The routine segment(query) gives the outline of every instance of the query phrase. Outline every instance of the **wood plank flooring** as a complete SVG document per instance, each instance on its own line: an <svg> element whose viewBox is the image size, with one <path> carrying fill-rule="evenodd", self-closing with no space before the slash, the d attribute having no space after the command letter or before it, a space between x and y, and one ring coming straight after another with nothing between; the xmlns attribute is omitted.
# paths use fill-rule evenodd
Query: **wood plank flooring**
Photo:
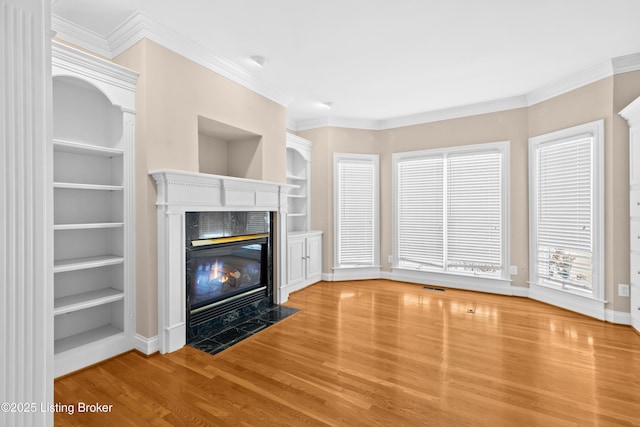
<svg viewBox="0 0 640 427"><path fill-rule="evenodd" d="M113 405L110 413L56 413L55 426L433 426L640 426L640 336L629 327L605 323L527 299L453 290L443 292L426 290L420 285L378 280L327 283L322 282L291 295L288 305L302 311L215 356L187 347L173 353L146 358L134 351L55 381L55 403L75 405L79 402Z"/></svg>

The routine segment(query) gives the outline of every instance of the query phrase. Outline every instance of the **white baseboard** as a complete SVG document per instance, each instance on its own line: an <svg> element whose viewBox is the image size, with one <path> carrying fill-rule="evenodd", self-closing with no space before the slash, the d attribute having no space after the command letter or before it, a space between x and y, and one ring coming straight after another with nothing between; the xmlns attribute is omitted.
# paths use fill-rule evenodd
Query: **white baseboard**
<svg viewBox="0 0 640 427"><path fill-rule="evenodd" d="M625 325L632 325L632 318L631 313L614 311L615 310L605 309L605 320L608 322Z"/></svg>
<svg viewBox="0 0 640 427"><path fill-rule="evenodd" d="M542 286L530 282L529 295L530 298L572 311L601 320L606 320L607 316L605 308L606 301L602 301L579 295Z"/></svg>
<svg viewBox="0 0 640 427"><path fill-rule="evenodd" d="M382 278L381 271L379 267L367 267L365 268L344 268L338 269L336 268L332 274L323 274L323 280L332 281L362 280L378 279Z"/></svg>
<svg viewBox="0 0 640 427"><path fill-rule="evenodd" d="M511 288L512 294L513 296L529 298L529 288L525 287L512 286Z"/></svg>
<svg viewBox="0 0 640 427"><path fill-rule="evenodd" d="M136 333L135 340L135 349L141 352L146 355L150 355L159 351L159 340L158 336L153 337L149 338L144 337Z"/></svg>
<svg viewBox="0 0 640 427"><path fill-rule="evenodd" d="M511 282L506 280L464 276L460 275L451 275L428 272L421 272L394 268L392 272L386 272L385 277L391 280L430 285L440 286L454 289L467 290L479 292L485 292L504 295L514 295L514 288L516 287L511 286ZM516 291L519 297L522 291Z"/></svg>

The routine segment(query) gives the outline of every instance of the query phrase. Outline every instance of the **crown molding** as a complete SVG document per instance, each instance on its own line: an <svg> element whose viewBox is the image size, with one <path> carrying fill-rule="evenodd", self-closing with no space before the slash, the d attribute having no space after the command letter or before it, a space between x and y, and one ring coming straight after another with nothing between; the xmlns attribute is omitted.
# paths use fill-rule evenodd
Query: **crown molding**
<svg viewBox="0 0 640 427"><path fill-rule="evenodd" d="M113 58L112 52L106 39L97 33L76 24L57 15L52 14L51 19L51 29L56 32L55 37L59 39L72 44L106 58L111 59Z"/></svg>
<svg viewBox="0 0 640 427"><path fill-rule="evenodd" d="M87 53L57 42L52 42L51 48L52 54L52 66L57 67L63 70L69 70L79 74L88 75L94 80L99 81L131 91L135 91L136 83L139 76L137 72L131 70L114 63L105 61Z"/></svg>
<svg viewBox="0 0 640 427"><path fill-rule="evenodd" d="M146 16L143 12L136 11L110 34L106 37L114 57L120 54L144 38L151 40L170 50L199 64L285 107L289 104L291 98L278 89L254 77L245 69L222 56Z"/></svg>
<svg viewBox="0 0 640 427"><path fill-rule="evenodd" d="M160 24L138 11L131 15L111 33L106 37L54 14L52 18L52 29L57 32L57 37L61 40L68 42L101 56L111 60L144 38L151 40L203 66L208 69L217 73L285 107L289 104L291 98L278 89L254 77L245 69L167 27Z"/></svg>
<svg viewBox="0 0 640 427"><path fill-rule="evenodd" d="M342 117L332 117L328 119L329 126L334 127L351 128L355 129L368 130L380 130L381 120L375 120L365 119Z"/></svg>
<svg viewBox="0 0 640 427"><path fill-rule="evenodd" d="M640 53L635 53L629 55L613 58L612 61L613 70L614 74L618 74L635 71L640 71Z"/></svg>
<svg viewBox="0 0 640 427"><path fill-rule="evenodd" d="M296 122L290 122L290 130L301 131L330 126L349 127L358 129L381 130L403 127L502 111L519 108L525 108L564 94L613 75L640 70L640 53L613 58L580 72L576 73L526 94L487 102L433 111L381 120L368 121L359 119L353 122L349 119L327 118L310 119Z"/></svg>
<svg viewBox="0 0 640 427"><path fill-rule="evenodd" d="M533 91L526 95L529 106L531 106L572 91L613 75L613 70L612 61L610 60L591 67L585 70L568 76L543 87Z"/></svg>
<svg viewBox="0 0 640 427"><path fill-rule="evenodd" d="M301 131L314 129L322 127L341 127L366 130L384 130L410 126L477 115L528 107L527 101L525 95L451 108L381 120L373 120L335 117L326 117L299 121L292 124L296 126L288 128L295 131Z"/></svg>
<svg viewBox="0 0 640 427"><path fill-rule="evenodd" d="M288 128L295 131L301 131L314 129L324 127L339 127L355 129L370 130L380 130L380 120L374 120L362 119L339 117L322 117L313 119L301 120L293 123L293 127Z"/></svg>
<svg viewBox="0 0 640 427"><path fill-rule="evenodd" d="M527 100L525 96L517 96L512 97L445 109L422 113L394 118L380 121L379 129L390 129L410 126L434 122L497 112L510 110L527 107Z"/></svg>
<svg viewBox="0 0 640 427"><path fill-rule="evenodd" d="M101 56L112 59L144 38L151 40L285 107L290 103L291 97L280 90L254 77L245 69L209 49L153 20L138 10L131 15L109 35L105 37L54 14L52 16L52 29L57 32L56 37ZM302 120L287 119L287 128L293 131L300 131L326 127L342 127L371 130L383 130L471 116L531 106L569 92L613 75L634 71L640 71L640 52L615 58L566 77L523 95L481 103L380 120L374 120L338 117L324 117Z"/></svg>

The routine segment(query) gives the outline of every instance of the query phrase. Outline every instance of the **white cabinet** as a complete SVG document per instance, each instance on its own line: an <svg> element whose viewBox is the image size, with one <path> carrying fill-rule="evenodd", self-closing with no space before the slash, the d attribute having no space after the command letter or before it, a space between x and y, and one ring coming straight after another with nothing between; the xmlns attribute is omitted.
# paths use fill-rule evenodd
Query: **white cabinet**
<svg viewBox="0 0 640 427"><path fill-rule="evenodd" d="M630 130L630 217L630 308L632 324L635 329L640 331L640 98L638 98L619 113L628 121Z"/></svg>
<svg viewBox="0 0 640 427"><path fill-rule="evenodd" d="M287 295L291 292L298 290L321 280L322 268L322 233L319 231L312 231L308 232L288 233L287 256L288 261L287 272L287 285L285 288Z"/></svg>
<svg viewBox="0 0 640 427"><path fill-rule="evenodd" d="M60 376L134 348L135 324L134 267L133 156L135 88L137 74L131 71L55 42L52 49L53 101L53 151L54 255L54 344L55 376Z"/></svg>

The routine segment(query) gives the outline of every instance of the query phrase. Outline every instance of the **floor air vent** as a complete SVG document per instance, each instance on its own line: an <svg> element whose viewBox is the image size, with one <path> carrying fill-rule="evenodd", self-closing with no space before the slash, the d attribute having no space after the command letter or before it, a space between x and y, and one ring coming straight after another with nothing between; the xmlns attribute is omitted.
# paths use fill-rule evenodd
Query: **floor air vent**
<svg viewBox="0 0 640 427"><path fill-rule="evenodd" d="M423 286L423 289L430 290L434 291L445 292L445 289L441 288L432 287L428 286Z"/></svg>

